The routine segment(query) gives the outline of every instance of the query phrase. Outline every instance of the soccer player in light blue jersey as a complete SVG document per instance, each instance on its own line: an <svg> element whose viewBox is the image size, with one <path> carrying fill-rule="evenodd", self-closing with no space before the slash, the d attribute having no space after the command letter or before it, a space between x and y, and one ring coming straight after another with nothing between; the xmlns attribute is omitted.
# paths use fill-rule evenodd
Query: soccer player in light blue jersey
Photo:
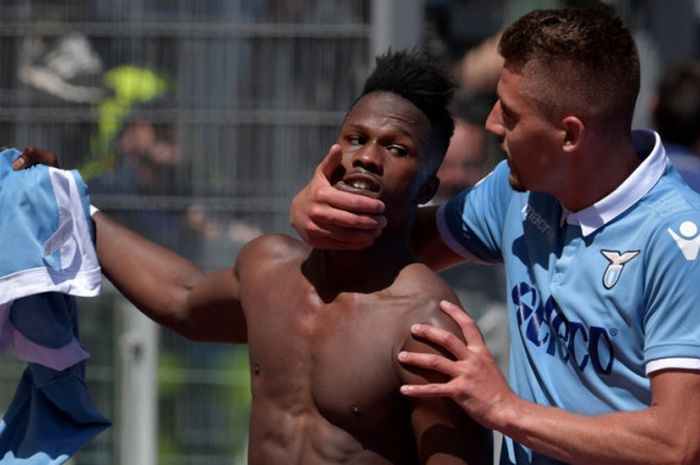
<svg viewBox="0 0 700 465"><path fill-rule="evenodd" d="M505 434L501 465L700 464L700 256L700 196L691 190L668 161L657 133L630 129L640 81L638 55L632 35L619 19L594 10L551 10L530 12L504 31L498 50L505 60L497 88L498 98L486 122L487 129L498 137L507 158L482 182L438 208L424 208L414 233L417 254L436 269L464 261L506 264L511 344L509 383L501 374L474 321L455 304L443 302L440 307L458 322L467 342L427 324L414 325L413 333L443 347L451 356L401 352L401 362L446 374L445 383L401 386L403 394L413 397L449 396L482 425ZM327 181L335 157L329 155L293 202L291 220L303 238L317 247L348 249L367 247L382 230L381 203L334 189Z"/></svg>

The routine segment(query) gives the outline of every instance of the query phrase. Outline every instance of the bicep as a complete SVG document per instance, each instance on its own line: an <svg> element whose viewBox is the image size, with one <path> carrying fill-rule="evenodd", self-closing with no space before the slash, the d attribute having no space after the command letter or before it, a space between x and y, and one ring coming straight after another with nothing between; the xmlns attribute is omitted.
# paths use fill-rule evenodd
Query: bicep
<svg viewBox="0 0 700 465"><path fill-rule="evenodd" d="M477 423L456 403L452 399L443 397L423 398L409 398L411 413L411 425L413 429L420 458L422 464L492 464L492 433ZM402 384L417 384L449 382L450 378L436 372L400 365L399 376ZM439 354L438 348L410 336L403 345L402 350ZM426 322L432 325L447 329L462 338L455 326L439 317Z"/></svg>
<svg viewBox="0 0 700 465"><path fill-rule="evenodd" d="M449 398L415 398L410 401L412 405L411 420L421 464L428 465L438 464L442 465L451 464L457 464L484 465L492 463L492 437L491 432L483 428L469 417L460 407Z"/></svg>
<svg viewBox="0 0 700 465"><path fill-rule="evenodd" d="M240 283L234 268L230 267L205 276L196 283L191 292L187 303L189 319L188 323L191 333L187 335L194 339L212 342L245 343L247 339L246 323L240 300Z"/></svg>

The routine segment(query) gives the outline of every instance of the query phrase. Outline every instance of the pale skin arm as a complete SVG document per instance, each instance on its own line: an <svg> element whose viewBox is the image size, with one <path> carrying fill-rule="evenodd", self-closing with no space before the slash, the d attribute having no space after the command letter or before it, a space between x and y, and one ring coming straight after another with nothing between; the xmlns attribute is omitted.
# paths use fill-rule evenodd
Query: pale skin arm
<svg viewBox="0 0 700 465"><path fill-rule="evenodd" d="M401 352L398 359L403 363L432 370L447 376L449 380L443 383L403 385L400 391L406 395L420 398L449 397L462 407L472 417L486 427L497 430L540 453L573 465L623 465L700 464L700 423L697 419L700 412L700 373L696 371L672 370L660 371L651 375L652 405L642 410L593 416L579 415L556 408L543 406L523 400L511 390L488 349L474 321L458 307L443 301L440 307L457 322L467 343L449 332L427 325L413 325L412 334L432 341L455 356L454 361L440 355Z"/></svg>

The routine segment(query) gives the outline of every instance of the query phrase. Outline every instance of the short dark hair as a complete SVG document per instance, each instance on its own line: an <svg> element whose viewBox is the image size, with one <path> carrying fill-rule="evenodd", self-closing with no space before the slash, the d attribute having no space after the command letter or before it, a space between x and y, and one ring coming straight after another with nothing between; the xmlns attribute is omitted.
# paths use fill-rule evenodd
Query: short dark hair
<svg viewBox="0 0 700 465"><path fill-rule="evenodd" d="M677 65L672 68L663 76L658 85L657 92L657 103L653 112L653 117L656 128L664 141L694 148L700 141L700 62L694 61Z"/></svg>
<svg viewBox="0 0 700 465"><path fill-rule="evenodd" d="M367 79L358 100L365 95L377 91L384 91L393 93L410 101L426 115L431 124L431 147L437 159L435 170L443 158L454 130L454 123L448 108L456 86L441 62L426 52L416 49L409 51L390 51L376 58L376 67Z"/></svg>
<svg viewBox="0 0 700 465"><path fill-rule="evenodd" d="M603 119L630 127L640 86L640 69L638 52L632 34L620 19L599 8L571 8L555 10L536 10L527 14L516 21L503 32L499 45L499 52L505 60L504 66L520 74L525 72L534 77L532 93L540 103L557 117L572 111L582 116Z"/></svg>

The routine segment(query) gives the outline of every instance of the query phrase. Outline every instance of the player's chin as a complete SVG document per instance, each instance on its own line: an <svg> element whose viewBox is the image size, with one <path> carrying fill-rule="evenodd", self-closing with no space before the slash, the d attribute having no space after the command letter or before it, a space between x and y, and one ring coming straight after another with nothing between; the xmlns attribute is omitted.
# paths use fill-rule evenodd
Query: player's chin
<svg viewBox="0 0 700 465"><path fill-rule="evenodd" d="M511 172L508 179L510 185L512 189L518 192L523 192L527 191L527 189L520 180L517 175L512 172Z"/></svg>

